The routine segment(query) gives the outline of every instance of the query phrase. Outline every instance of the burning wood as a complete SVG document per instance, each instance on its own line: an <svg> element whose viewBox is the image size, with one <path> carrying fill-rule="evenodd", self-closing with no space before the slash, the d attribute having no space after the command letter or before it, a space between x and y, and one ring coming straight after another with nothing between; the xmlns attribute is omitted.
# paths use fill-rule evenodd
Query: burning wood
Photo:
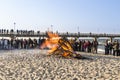
<svg viewBox="0 0 120 80"><path fill-rule="evenodd" d="M81 58L83 57L79 54L78 54L73 50L72 45L68 39L64 37L59 37L58 34L53 33L49 32L47 32L48 37L42 45L41 48L47 47L51 50L48 51L49 55L55 55L53 54L64 56L62 57L71 58L72 57L77 58L79 58L77 57Z"/></svg>

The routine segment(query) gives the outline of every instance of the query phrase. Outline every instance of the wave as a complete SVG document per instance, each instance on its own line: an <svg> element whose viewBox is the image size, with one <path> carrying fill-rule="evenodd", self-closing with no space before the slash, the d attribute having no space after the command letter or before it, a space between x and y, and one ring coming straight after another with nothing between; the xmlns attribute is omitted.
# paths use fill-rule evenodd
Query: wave
<svg viewBox="0 0 120 80"><path fill-rule="evenodd" d="M105 50L103 49L98 48L98 52L103 53L105 53Z"/></svg>

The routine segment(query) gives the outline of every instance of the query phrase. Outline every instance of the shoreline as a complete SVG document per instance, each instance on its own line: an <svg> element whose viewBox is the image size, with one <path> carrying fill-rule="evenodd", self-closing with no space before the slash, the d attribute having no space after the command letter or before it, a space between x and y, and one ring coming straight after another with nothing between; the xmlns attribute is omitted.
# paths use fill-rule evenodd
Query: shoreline
<svg viewBox="0 0 120 80"><path fill-rule="evenodd" d="M42 50L42 54L48 55L47 54L47 50L35 49L13 49L9 50L0 50L0 56L5 54L16 53L14 54L19 53L22 51L22 53L26 52L27 51L29 53L33 53L34 51L41 52ZM98 51L97 55L96 52L94 55L92 52L88 53L89 52L84 52L76 51L76 53L84 55L93 56L104 56L109 57L120 58L120 56L107 55L106 56L104 52Z"/></svg>

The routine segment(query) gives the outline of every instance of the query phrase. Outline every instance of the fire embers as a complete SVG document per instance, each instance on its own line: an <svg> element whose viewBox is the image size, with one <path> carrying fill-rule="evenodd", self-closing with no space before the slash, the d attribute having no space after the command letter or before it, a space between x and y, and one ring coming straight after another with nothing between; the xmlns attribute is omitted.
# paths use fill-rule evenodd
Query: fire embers
<svg viewBox="0 0 120 80"><path fill-rule="evenodd" d="M71 44L68 39L64 37L63 39L63 37L59 37L58 34L53 33L49 32L47 32L48 37L42 45L41 48L47 47L51 50L48 51L49 55L54 55L54 54L63 56L64 57L68 58L72 57L76 57L77 54L75 53L73 49Z"/></svg>

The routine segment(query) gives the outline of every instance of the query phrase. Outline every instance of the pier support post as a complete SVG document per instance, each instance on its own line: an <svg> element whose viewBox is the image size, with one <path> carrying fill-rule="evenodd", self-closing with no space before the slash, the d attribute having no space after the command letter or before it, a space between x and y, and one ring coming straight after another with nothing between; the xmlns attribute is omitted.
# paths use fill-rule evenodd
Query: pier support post
<svg viewBox="0 0 120 80"><path fill-rule="evenodd" d="M98 39L98 37L94 37L94 40L97 41Z"/></svg>
<svg viewBox="0 0 120 80"><path fill-rule="evenodd" d="M110 37L110 42L113 42L113 37Z"/></svg>

